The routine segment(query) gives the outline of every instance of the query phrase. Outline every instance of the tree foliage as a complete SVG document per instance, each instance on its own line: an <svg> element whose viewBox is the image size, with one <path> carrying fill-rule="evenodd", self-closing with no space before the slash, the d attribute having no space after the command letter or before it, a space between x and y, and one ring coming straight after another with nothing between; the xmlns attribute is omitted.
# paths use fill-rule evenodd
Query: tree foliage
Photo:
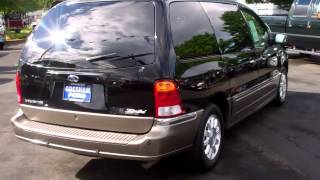
<svg viewBox="0 0 320 180"><path fill-rule="evenodd" d="M6 15L6 14L15 13L25 13L41 9L49 8L54 0L0 0L0 13Z"/></svg>
<svg viewBox="0 0 320 180"><path fill-rule="evenodd" d="M183 59L191 57L200 56L206 56L210 54L215 53L215 50L216 52L218 48L217 42L215 38L212 34L206 33L198 35L192 37L190 40L186 41L180 45L177 45L175 48L176 52L179 57Z"/></svg>

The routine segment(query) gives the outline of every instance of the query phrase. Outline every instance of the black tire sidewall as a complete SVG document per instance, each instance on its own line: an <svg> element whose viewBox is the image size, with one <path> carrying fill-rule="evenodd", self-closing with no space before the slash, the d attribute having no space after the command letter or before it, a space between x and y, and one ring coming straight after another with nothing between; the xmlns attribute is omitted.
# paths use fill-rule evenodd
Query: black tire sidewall
<svg viewBox="0 0 320 180"><path fill-rule="evenodd" d="M194 160L198 169L202 170L206 170L211 168L215 165L218 160L220 156L224 141L224 135L223 120L223 116L220 109L215 105L209 105L211 106L207 107L202 115L201 122L200 121L199 127L196 138L194 143L193 152ZM209 160L204 153L203 139L205 127L208 119L211 115L214 115L218 117L220 123L221 133L221 138L220 147L216 156L213 160Z"/></svg>
<svg viewBox="0 0 320 180"><path fill-rule="evenodd" d="M283 100L280 96L280 89L281 77L280 77L277 90L277 95L274 101L275 104L278 105L283 105L281 104L285 103L286 99L287 99L288 85L288 72L286 68L284 67L282 68L281 69L281 75L284 74L285 74L286 78L286 83L287 85L285 98Z"/></svg>

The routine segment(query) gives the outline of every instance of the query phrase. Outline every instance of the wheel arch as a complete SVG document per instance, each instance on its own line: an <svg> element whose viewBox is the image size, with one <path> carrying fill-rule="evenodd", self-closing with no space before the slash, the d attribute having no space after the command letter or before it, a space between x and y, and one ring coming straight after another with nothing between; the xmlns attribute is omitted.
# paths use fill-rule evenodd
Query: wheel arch
<svg viewBox="0 0 320 180"><path fill-rule="evenodd" d="M227 122L228 123L231 116L230 117L231 109L231 104L229 100L228 99L228 95L226 93L222 92L219 92L215 94L210 98L210 103L217 105L220 109L222 113L223 117L223 121L222 124L224 129L226 129L228 126Z"/></svg>

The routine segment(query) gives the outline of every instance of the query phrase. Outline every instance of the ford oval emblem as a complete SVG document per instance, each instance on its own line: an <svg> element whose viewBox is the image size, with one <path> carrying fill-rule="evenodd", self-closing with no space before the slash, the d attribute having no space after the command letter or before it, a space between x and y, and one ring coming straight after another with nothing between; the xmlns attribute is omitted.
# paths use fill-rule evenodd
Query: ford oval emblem
<svg viewBox="0 0 320 180"><path fill-rule="evenodd" d="M76 75L70 75L67 77L67 81L71 82L76 83L79 81L79 77Z"/></svg>

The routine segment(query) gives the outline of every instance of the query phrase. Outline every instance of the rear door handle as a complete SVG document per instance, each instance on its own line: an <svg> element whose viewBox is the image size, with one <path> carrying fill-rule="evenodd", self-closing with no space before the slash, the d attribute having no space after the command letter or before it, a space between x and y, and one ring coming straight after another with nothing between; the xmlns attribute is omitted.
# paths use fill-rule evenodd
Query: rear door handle
<svg viewBox="0 0 320 180"><path fill-rule="evenodd" d="M311 24L309 20L307 23L307 27L306 25L307 29L309 29L311 28Z"/></svg>
<svg viewBox="0 0 320 180"><path fill-rule="evenodd" d="M250 64L256 64L256 60L254 58L250 58L249 61Z"/></svg>

